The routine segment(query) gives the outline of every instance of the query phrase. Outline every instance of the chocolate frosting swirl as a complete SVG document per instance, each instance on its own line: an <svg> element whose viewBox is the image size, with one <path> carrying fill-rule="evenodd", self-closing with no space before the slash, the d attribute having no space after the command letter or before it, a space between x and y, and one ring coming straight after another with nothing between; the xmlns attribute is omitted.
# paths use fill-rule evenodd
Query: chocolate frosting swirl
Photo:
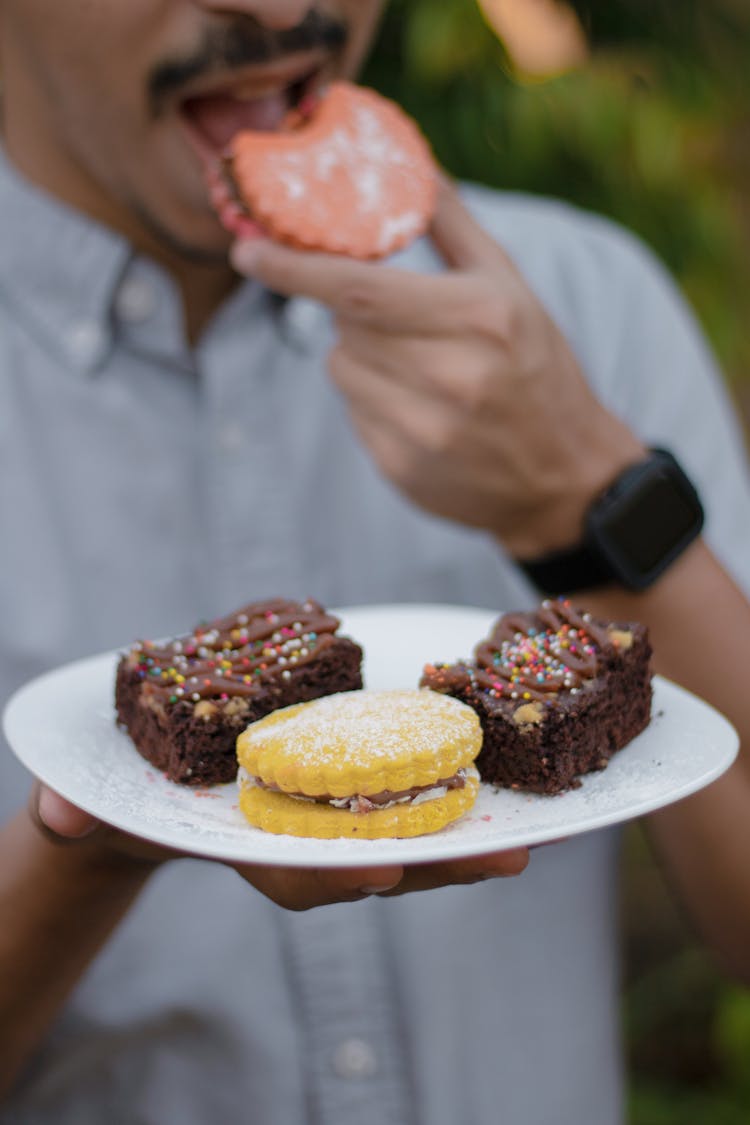
<svg viewBox="0 0 750 1125"><path fill-rule="evenodd" d="M165 703L254 696L268 681L277 679L291 668L310 661L332 643L340 622L336 617L327 613L320 604L311 599L301 603L275 599L250 604L233 614L198 627L192 634L180 637L165 644L143 641L131 647L130 658L153 693Z"/></svg>
<svg viewBox="0 0 750 1125"><path fill-rule="evenodd" d="M604 650L612 648L614 642L606 626L593 620L588 613L575 609L568 600L545 601L533 612L508 613L498 619L489 637L476 646L474 664L461 663L451 666L440 666L426 676L427 684L443 690L461 689L470 683L497 696L520 700L546 701L563 691L575 691L599 674Z"/></svg>

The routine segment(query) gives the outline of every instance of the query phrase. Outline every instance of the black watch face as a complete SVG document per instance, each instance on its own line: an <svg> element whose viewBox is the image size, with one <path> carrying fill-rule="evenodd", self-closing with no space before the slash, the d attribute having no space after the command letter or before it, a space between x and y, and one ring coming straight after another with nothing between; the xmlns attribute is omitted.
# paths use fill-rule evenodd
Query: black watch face
<svg viewBox="0 0 750 1125"><path fill-rule="evenodd" d="M600 546L625 578L638 585L645 584L668 564L699 531L702 523L702 510L689 482L685 481L685 486L668 471L653 471L653 469L624 494L616 498L606 510L597 514L594 530Z"/></svg>

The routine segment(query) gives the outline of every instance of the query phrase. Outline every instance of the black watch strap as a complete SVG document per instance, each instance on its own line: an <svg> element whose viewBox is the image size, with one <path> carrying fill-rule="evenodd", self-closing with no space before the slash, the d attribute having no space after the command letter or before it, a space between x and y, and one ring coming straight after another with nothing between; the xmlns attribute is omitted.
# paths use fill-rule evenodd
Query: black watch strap
<svg viewBox="0 0 750 1125"><path fill-rule="evenodd" d="M673 563L700 533L703 523L703 510L697 492L672 454L664 449L652 449L645 458L626 468L592 504L585 517L583 538L578 545L534 559L520 561L519 565L538 588L549 595L566 594L614 583L635 591L645 590Z"/></svg>
<svg viewBox="0 0 750 1125"><path fill-rule="evenodd" d="M520 562L521 568L534 585L546 594L559 595L581 590L593 589L611 583L613 578L611 570L606 564L604 559L586 545L582 544L570 549L558 552L532 560Z"/></svg>

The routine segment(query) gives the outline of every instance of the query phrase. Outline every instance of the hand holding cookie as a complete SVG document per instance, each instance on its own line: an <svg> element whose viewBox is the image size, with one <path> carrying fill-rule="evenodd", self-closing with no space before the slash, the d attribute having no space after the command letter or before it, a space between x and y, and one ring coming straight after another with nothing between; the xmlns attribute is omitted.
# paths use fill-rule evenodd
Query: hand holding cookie
<svg viewBox="0 0 750 1125"><path fill-rule="evenodd" d="M383 473L418 504L442 516L493 531L518 557L533 556L575 542L589 501L625 466L643 455L637 439L595 399L566 340L499 245L493 242L469 214L452 186L443 180L430 234L447 267L444 272L427 276L334 255L302 252L262 239L236 243L232 256L235 267L283 295L304 295L329 305L336 317L340 339L330 358L331 375L348 401L355 426Z"/></svg>

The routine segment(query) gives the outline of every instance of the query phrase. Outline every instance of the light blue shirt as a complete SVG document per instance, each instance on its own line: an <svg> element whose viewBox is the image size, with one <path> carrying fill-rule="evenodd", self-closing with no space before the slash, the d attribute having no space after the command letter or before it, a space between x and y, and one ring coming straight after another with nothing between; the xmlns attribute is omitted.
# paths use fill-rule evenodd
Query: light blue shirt
<svg viewBox="0 0 750 1125"><path fill-rule="evenodd" d="M344 406L324 372L332 331L326 310L304 301L279 304L251 283L238 288L192 351L185 342L177 293L167 277L118 238L34 190L0 165L0 702L24 680L54 665L144 636L165 636L264 596L316 597L330 606L385 602L448 602L504 609L530 605L536 597L488 537L415 510L379 475L353 435ZM0 1118L9 1125L237 1125L617 1125L622 1119L616 920L617 832L605 831L537 851L522 878L294 914L279 910L221 866L187 860L162 868L82 981ZM750 590L750 494L737 429L704 343L663 274L633 240L608 224L556 204L471 190L467 196L487 228L505 245L565 332L602 401L632 423L647 442L671 447L697 482L708 509L707 537L744 586ZM0 757L0 812L8 816L25 798L29 780L5 749ZM398 263L423 272L437 267L428 243L403 253Z"/></svg>

